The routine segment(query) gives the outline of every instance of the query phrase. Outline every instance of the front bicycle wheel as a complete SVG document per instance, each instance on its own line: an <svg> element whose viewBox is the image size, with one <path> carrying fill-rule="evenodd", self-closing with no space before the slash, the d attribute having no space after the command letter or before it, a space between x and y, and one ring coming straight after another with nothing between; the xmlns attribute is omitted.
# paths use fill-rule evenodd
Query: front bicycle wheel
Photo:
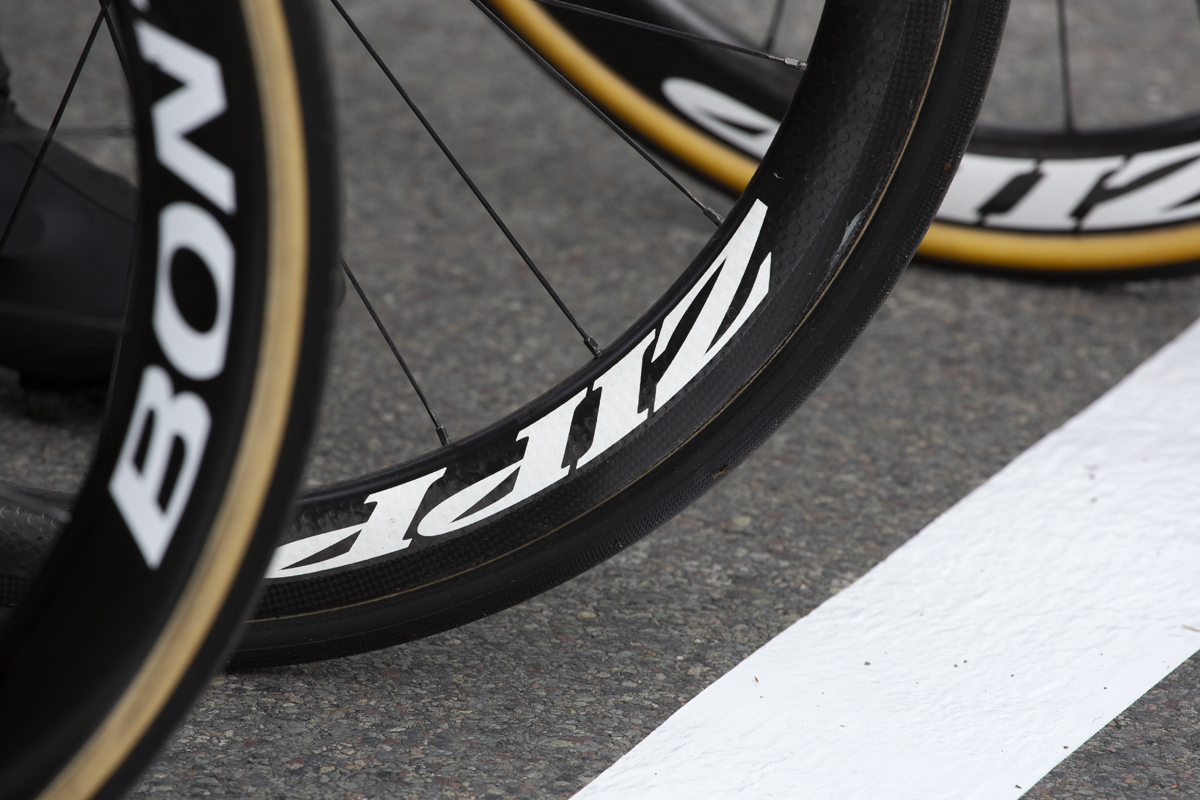
<svg viewBox="0 0 1200 800"><path fill-rule="evenodd" d="M600 354L545 394L489 427L413 461L305 494L298 516L272 561L263 598L233 659L236 666L258 666L332 657L402 642L471 621L552 587L631 545L716 483L768 436L829 372L885 297L928 226L965 145L989 74L1006 4L989 0L875 0L827 4L802 84L761 167L711 239L664 296ZM583 49L532 2L493 3L524 38L536 39L522 19L557 28L560 45Z"/></svg>
<svg viewBox="0 0 1200 800"><path fill-rule="evenodd" d="M156 751L221 661L252 599L298 480L319 390L335 248L336 191L318 39L307 6L298 0L229 0L206 3L136 0L102 8L92 33L109 21L130 83L138 141L140 225L120 355L111 384L106 418L90 471L51 553L0 631L0 797L115 798L125 789ZM1 516L5 550L27 550L50 537L68 515L47 506L44 495L5 483Z"/></svg>

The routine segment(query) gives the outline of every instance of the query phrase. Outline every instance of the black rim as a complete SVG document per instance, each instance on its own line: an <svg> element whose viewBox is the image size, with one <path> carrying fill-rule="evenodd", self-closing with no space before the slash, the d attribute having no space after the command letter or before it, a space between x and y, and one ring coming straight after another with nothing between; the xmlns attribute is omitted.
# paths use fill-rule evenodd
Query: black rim
<svg viewBox="0 0 1200 800"><path fill-rule="evenodd" d="M294 560L277 555L272 574L287 574L289 566L307 575L271 580L235 663L272 663L271 650L287 638L329 639L327 623L345 625L347 641L312 644L301 657L318 658L398 641L394 614L410 620L405 639L479 616L487 601L473 599L545 559L546 553L578 547L576 532L584 515L605 516L634 496L627 489L655 470L672 471L669 462L746 384L797 331L853 249L889 179L879 164L896 164L923 94L942 31L942 5L912 4L907 9L880 5L850 9L836 3L826 9L816 58L785 124L777 145L718 233L669 293L609 349L604 362L591 363L536 402L490 428L421 460L306 495L286 543L312 543ZM640 374L641 408L649 408L655 387L646 337L661 334L663 320L696 283L758 204L766 206L765 219L726 319L736 318L752 295L762 262L770 254L770 314L754 312L719 356L703 368L703 390L687 393L688 402L669 402L602 459L585 464L597 414L584 405L595 396L594 381L629 353L644 352ZM491 518L479 513L502 503L501 492L481 494L475 507L459 509L466 520L476 513L484 519L445 536L423 537L420 530L437 505L525 457L516 434L569 399L581 398L558 453L572 478ZM393 536L392 551L358 562L353 553L372 537L370 518L391 501L367 496L406 483L417 484L412 519ZM490 574L454 599L453 578L484 564ZM632 541L632 533L602 543L607 557ZM596 562L588 555L554 580L558 582ZM864 53L861 63L832 57L849 49ZM438 612L459 601L479 606L472 611ZM363 604L390 597L384 612ZM872 25L887 32L882 43L871 38ZM316 612L323 618L310 626L301 615ZM296 626L280 638L275 622ZM524 549L537 542L539 557ZM503 592L507 604L521 598ZM636 536L649 532L642 520ZM964 106L971 116L976 99Z"/></svg>
<svg viewBox="0 0 1200 800"><path fill-rule="evenodd" d="M63 769L123 699L190 586L202 553L211 545L233 465L239 456L256 379L268 287L269 188L258 87L253 59L238 0L202 4L157 2L141 11L121 2L118 17L128 63L139 141L140 231L122 349L93 466L73 508L73 517L21 604L0 630L0 697L8 721L0 732L0 795L16 798L35 795ZM164 739L219 662L253 594L299 472L289 465L271 480L247 525L256 538L240 567L233 567L213 623L195 630L196 658L157 690L166 694L148 729L132 735L131 750L101 760L74 790L114 797L124 789ZM298 395L314 395L319 387L335 231L315 225L309 244L323 268L309 270L308 315L304 327ZM152 108L174 92L197 87L208 93L208 113L172 129L168 120L155 129ZM336 218L336 182L328 148L317 147L308 154L322 219ZM311 403L286 419L285 466L302 459L313 410ZM171 137L186 136L202 154L199 161L173 158L160 146ZM208 320L191 315L181 297L202 292L215 297ZM306 107L316 118L327 115L321 82L304 89ZM290 3L291 20L311 25L301 2Z"/></svg>

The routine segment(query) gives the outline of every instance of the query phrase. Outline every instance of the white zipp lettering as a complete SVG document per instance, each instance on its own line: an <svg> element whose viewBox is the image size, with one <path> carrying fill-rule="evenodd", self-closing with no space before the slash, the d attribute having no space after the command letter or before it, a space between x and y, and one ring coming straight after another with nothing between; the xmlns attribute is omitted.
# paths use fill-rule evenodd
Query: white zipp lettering
<svg viewBox="0 0 1200 800"><path fill-rule="evenodd" d="M680 111L694 122L722 139L759 158L765 155L779 128L780 122L726 94L703 84L679 77L672 77L662 81L661 90L666 98Z"/></svg>
<svg viewBox="0 0 1200 800"><path fill-rule="evenodd" d="M570 467L563 464L571 423L575 412L587 392L579 392L573 398L518 433L516 441L527 440L525 452L521 460L470 486L443 501L428 513L418 526L418 533L426 537L442 535L468 526L508 508L542 491L568 475ZM505 480L516 470L516 481L510 492L482 509L467 513Z"/></svg>
<svg viewBox="0 0 1200 800"><path fill-rule="evenodd" d="M152 570L158 567L169 544L191 492L207 442L211 421L209 410L201 398L190 392L176 393L166 369L150 364L144 370L133 413L116 466L109 483L109 492L127 524L146 562ZM173 451L182 446L182 459L172 484L167 484ZM137 465L137 455L143 440L147 441L141 465Z"/></svg>
<svg viewBox="0 0 1200 800"><path fill-rule="evenodd" d="M963 158L937 214L938 219L974 225L980 221L980 209L1015 177L1032 171L1037 163L1035 159L1013 159L989 156L981 156L968 153Z"/></svg>
<svg viewBox="0 0 1200 800"><path fill-rule="evenodd" d="M377 504L365 523L320 534L280 546L276 549L266 575L268 579L326 570L400 551L408 547L412 540L405 536L418 508L430 486L445 474L446 469L442 468L411 481L369 495L364 502ZM334 558L300 566L295 565L358 532L351 550Z"/></svg>
<svg viewBox="0 0 1200 800"><path fill-rule="evenodd" d="M937 214L939 220L1003 229L1059 231L1105 231L1170 224L1200 218L1200 203L1193 200L1200 191L1200 141L1140 154L1129 158L1114 156L1080 159L1047 159L1007 158L967 153ZM1007 211L986 214L981 213L1017 176L1036 173L1036 179ZM1098 191L1108 193L1089 207L1081 218L1075 216L1086 199ZM1178 167L1141 185L1135 185L1160 170Z"/></svg>
<svg viewBox="0 0 1200 800"><path fill-rule="evenodd" d="M278 579L332 570L405 550L412 544L412 528L417 536L433 539L478 524L552 487L570 474L571 424L590 391L584 390L518 432L515 442L526 441L523 456L447 496L418 518L418 510L433 503L427 494L448 471L445 467L402 484L369 495L363 503L375 505L365 522L281 545L274 555L266 578ZM757 200L724 248L678 305L667 314L659 331L647 334L612 366L592 381L590 392L599 394L592 442L575 463L579 469L601 457L655 413L650 408L639 410L639 399L649 390L643 368L650 345L657 343L654 359L664 359L674 337L683 337L657 384L658 395L653 406L657 410L733 339L765 297L770 283L770 253L765 256L754 276L751 289L726 330L719 330L746 275L768 208ZM679 327L706 287L710 290L693 323L685 332ZM513 487L502 496L492 497L509 480Z"/></svg>
<svg viewBox="0 0 1200 800"><path fill-rule="evenodd" d="M612 368L594 381L594 389L601 392L596 424L591 445L577 463L582 466L600 455L623 438L648 417L649 409L638 410L644 354L655 337L653 331L637 345Z"/></svg>
<svg viewBox="0 0 1200 800"><path fill-rule="evenodd" d="M729 311L734 295L746 272L768 208L757 199L746 217L718 257L680 303L667 315L652 358L657 360L667 348L679 323L710 280L716 280L703 308L680 348L657 384L654 402L655 410L659 409L685 385L724 347L766 295L769 280L771 256L769 252L760 265L751 290L742 308L728 328L716 339L719 327Z"/></svg>
<svg viewBox="0 0 1200 800"><path fill-rule="evenodd" d="M1146 185L1119 195L1094 207L1084 219L1082 227L1087 230L1100 230L1109 228L1166 224L1186 220L1200 216L1200 204L1194 200L1200 191L1200 141L1162 150L1137 154L1120 169L1107 177L1101 185L1101 189L1120 189L1157 170L1177 164L1184 164L1179 169Z"/></svg>
<svg viewBox="0 0 1200 800"><path fill-rule="evenodd" d="M1099 176L1116 168L1124 160L1120 155L1100 158L1043 161L1039 166L1040 177L1030 190L1007 212L988 215L987 224L991 226L1037 230L1071 230L1077 222L1071 215L1093 188Z"/></svg>
<svg viewBox="0 0 1200 800"><path fill-rule="evenodd" d="M162 208L159 217L159 247L153 323L159 342L172 364L183 374L195 380L209 380L224 370L232 312L235 249L224 229L208 211L188 202L177 202ZM176 255L183 250L193 252L206 267L216 289L217 309L214 322L208 331L197 331L183 316L175 299L171 266Z"/></svg>
<svg viewBox="0 0 1200 800"><path fill-rule="evenodd" d="M562 464L573 414L587 394L582 391L565 404L519 432L517 441L528 439L524 455L521 459L462 489L430 510L418 526L418 533L423 536L438 536L465 527L512 506L543 490L567 475L570 469ZM365 523L324 533L280 546L273 556L266 578L287 577L332 569L405 549L412 543L406 534L427 491L447 470L443 468L410 481L369 495L364 502L377 504ZM299 563L357 532L358 536L349 552L311 564ZM518 476L512 490L485 508L465 514L516 472Z"/></svg>
<svg viewBox="0 0 1200 800"><path fill-rule="evenodd" d="M150 24L139 19L134 25L139 48L144 59L184 85L153 104L151 112L154 125L156 155L160 162L228 215L237 211L234 175L230 168L184 137L222 115L227 108L221 66L215 58Z"/></svg>
<svg viewBox="0 0 1200 800"><path fill-rule="evenodd" d="M1097 231L1166 225L1200 218L1200 141L1138 154L1127 160L1124 156L1072 159L1013 158L966 153L937 214L937 220L1005 229L1056 231L1086 230ZM688 79L673 77L665 79L660 89L671 104L686 117L715 136L759 158L764 156L781 123L717 89ZM1036 179L1011 207L1001 212L984 214L982 210L1019 176L1036 173ZM1097 189L1117 192L1088 209L1081 219L1073 216L1087 197ZM1156 170L1177 164L1180 168L1134 189L1133 184Z"/></svg>

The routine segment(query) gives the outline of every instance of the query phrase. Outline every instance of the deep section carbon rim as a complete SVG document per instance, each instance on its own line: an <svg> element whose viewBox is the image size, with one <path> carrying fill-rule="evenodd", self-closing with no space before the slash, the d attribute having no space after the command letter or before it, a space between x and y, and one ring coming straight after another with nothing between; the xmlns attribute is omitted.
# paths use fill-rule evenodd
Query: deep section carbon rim
<svg viewBox="0 0 1200 800"><path fill-rule="evenodd" d="M0 794L7 798L118 796L159 747L223 656L251 598L291 497L313 420L312 397L319 387L335 239L336 197L318 45L305 5L259 0L204 3L141 0L118 6L118 34L127 60L139 139L141 237L137 245L122 351L110 392L108 416L91 471L57 545L18 608L0 630L0 694L7 722L0 731ZM6 537L30 533L50 521L9 504L4 515ZM215 298L207 325L186 311L188 295L206 292ZM293 49L308 49L307 66L295 63Z"/></svg>
<svg viewBox="0 0 1200 800"><path fill-rule="evenodd" d="M540 398L490 427L406 464L306 494L295 522L273 559L263 600L235 657L235 665L250 666L323 658L393 644L476 619L555 585L626 547L674 514L742 460L816 386L865 323L905 264L934 210L964 144L985 85L1003 15L1003 3L830 3L805 81L760 172L707 245L662 299L597 357ZM523 38L533 35L511 11L496 4Z"/></svg>

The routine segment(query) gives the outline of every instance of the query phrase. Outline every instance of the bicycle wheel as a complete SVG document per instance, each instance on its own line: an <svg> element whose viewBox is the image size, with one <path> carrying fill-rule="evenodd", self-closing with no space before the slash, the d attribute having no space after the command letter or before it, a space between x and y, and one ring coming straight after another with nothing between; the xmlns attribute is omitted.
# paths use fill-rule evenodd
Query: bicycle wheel
<svg viewBox="0 0 1200 800"><path fill-rule="evenodd" d="M1022 94L1060 94L1025 115L1004 107L989 115L987 105L947 196L918 253L926 258L994 269L1068 274L1135 275L1195 261L1200 255L1200 204L1193 199L1200 184L1194 159L1200 151L1200 119L1186 102L1167 109L1135 111L1127 98L1101 103L1104 90L1071 75L1065 0L1059 0L1057 21L1044 19L1045 4L1013 4L1019 25L1010 25L999 61L1004 68L1006 48L1012 50L1009 96L1019 101ZM786 73L740 55L687 40L656 40L655 34L552 5L546 12L585 47L594 64L577 57L576 68L597 100L654 146L695 173L728 191L741 192L770 142L794 90ZM776 0L733 8L694 0L584 0L580 5L730 43L759 47L743 23L758 10L758 32L774 44L784 28L812 27L802 4ZM1094 20L1078 21L1075 38L1100 40L1104 74L1152 51L1133 47L1128 14L1107 24L1123 26L1116 42L1103 39ZM1169 9L1181 27L1200 33L1194 3ZM602 71L612 71L629 85L622 93L603 88ZM1138 17L1161 18L1169 0L1139 10ZM803 55L804 37L798 34L788 44L800 51L786 55ZM1090 100L1095 109L1081 121L1078 109ZM1189 40L1183 60L1195 55L1196 43ZM552 50L553 34L546 34L540 46ZM1083 47L1074 59L1098 57ZM1048 30L1047 42L1028 43Z"/></svg>
<svg viewBox="0 0 1200 800"><path fill-rule="evenodd" d="M711 239L665 295L599 355L533 402L479 432L401 465L304 494L297 517L272 561L263 598L232 661L240 668L320 659L386 646L463 624L542 592L629 546L708 489L753 450L821 381L871 316L914 251L964 148L987 79L1003 21L1004 4L985 0L943 2L875 0L827 5L805 79L761 168ZM513 3L504 7L539 15L538 6Z"/></svg>
<svg viewBox="0 0 1200 800"><path fill-rule="evenodd" d="M218 666L252 598L294 491L313 418L326 335L337 212L321 60L309 9L301 2L181 2L136 0L113 7L114 36L129 78L139 147L140 225L119 360L110 387L108 413L89 474L52 553L0 633L0 702L6 713L0 736L0 797L116 797L137 776ZM2 518L5 548L29 548L59 526L32 494L8 485Z"/></svg>
<svg viewBox="0 0 1200 800"><path fill-rule="evenodd" d="M962 168L921 251L931 257L997 268L1134 277L1191 267L1200 256L1200 206L1194 201L1200 182L1194 159L1200 151L1200 97L1191 88L1191 66L1200 55L1200 25L1195 4L1161 0L1129 0L1111 5L1058 2L1037 7L1033 2L1013 10L1010 44L1002 52L997 79ZM1044 64L1037 73L1041 86L1029 92L1028 71L1018 61L1031 56Z"/></svg>

